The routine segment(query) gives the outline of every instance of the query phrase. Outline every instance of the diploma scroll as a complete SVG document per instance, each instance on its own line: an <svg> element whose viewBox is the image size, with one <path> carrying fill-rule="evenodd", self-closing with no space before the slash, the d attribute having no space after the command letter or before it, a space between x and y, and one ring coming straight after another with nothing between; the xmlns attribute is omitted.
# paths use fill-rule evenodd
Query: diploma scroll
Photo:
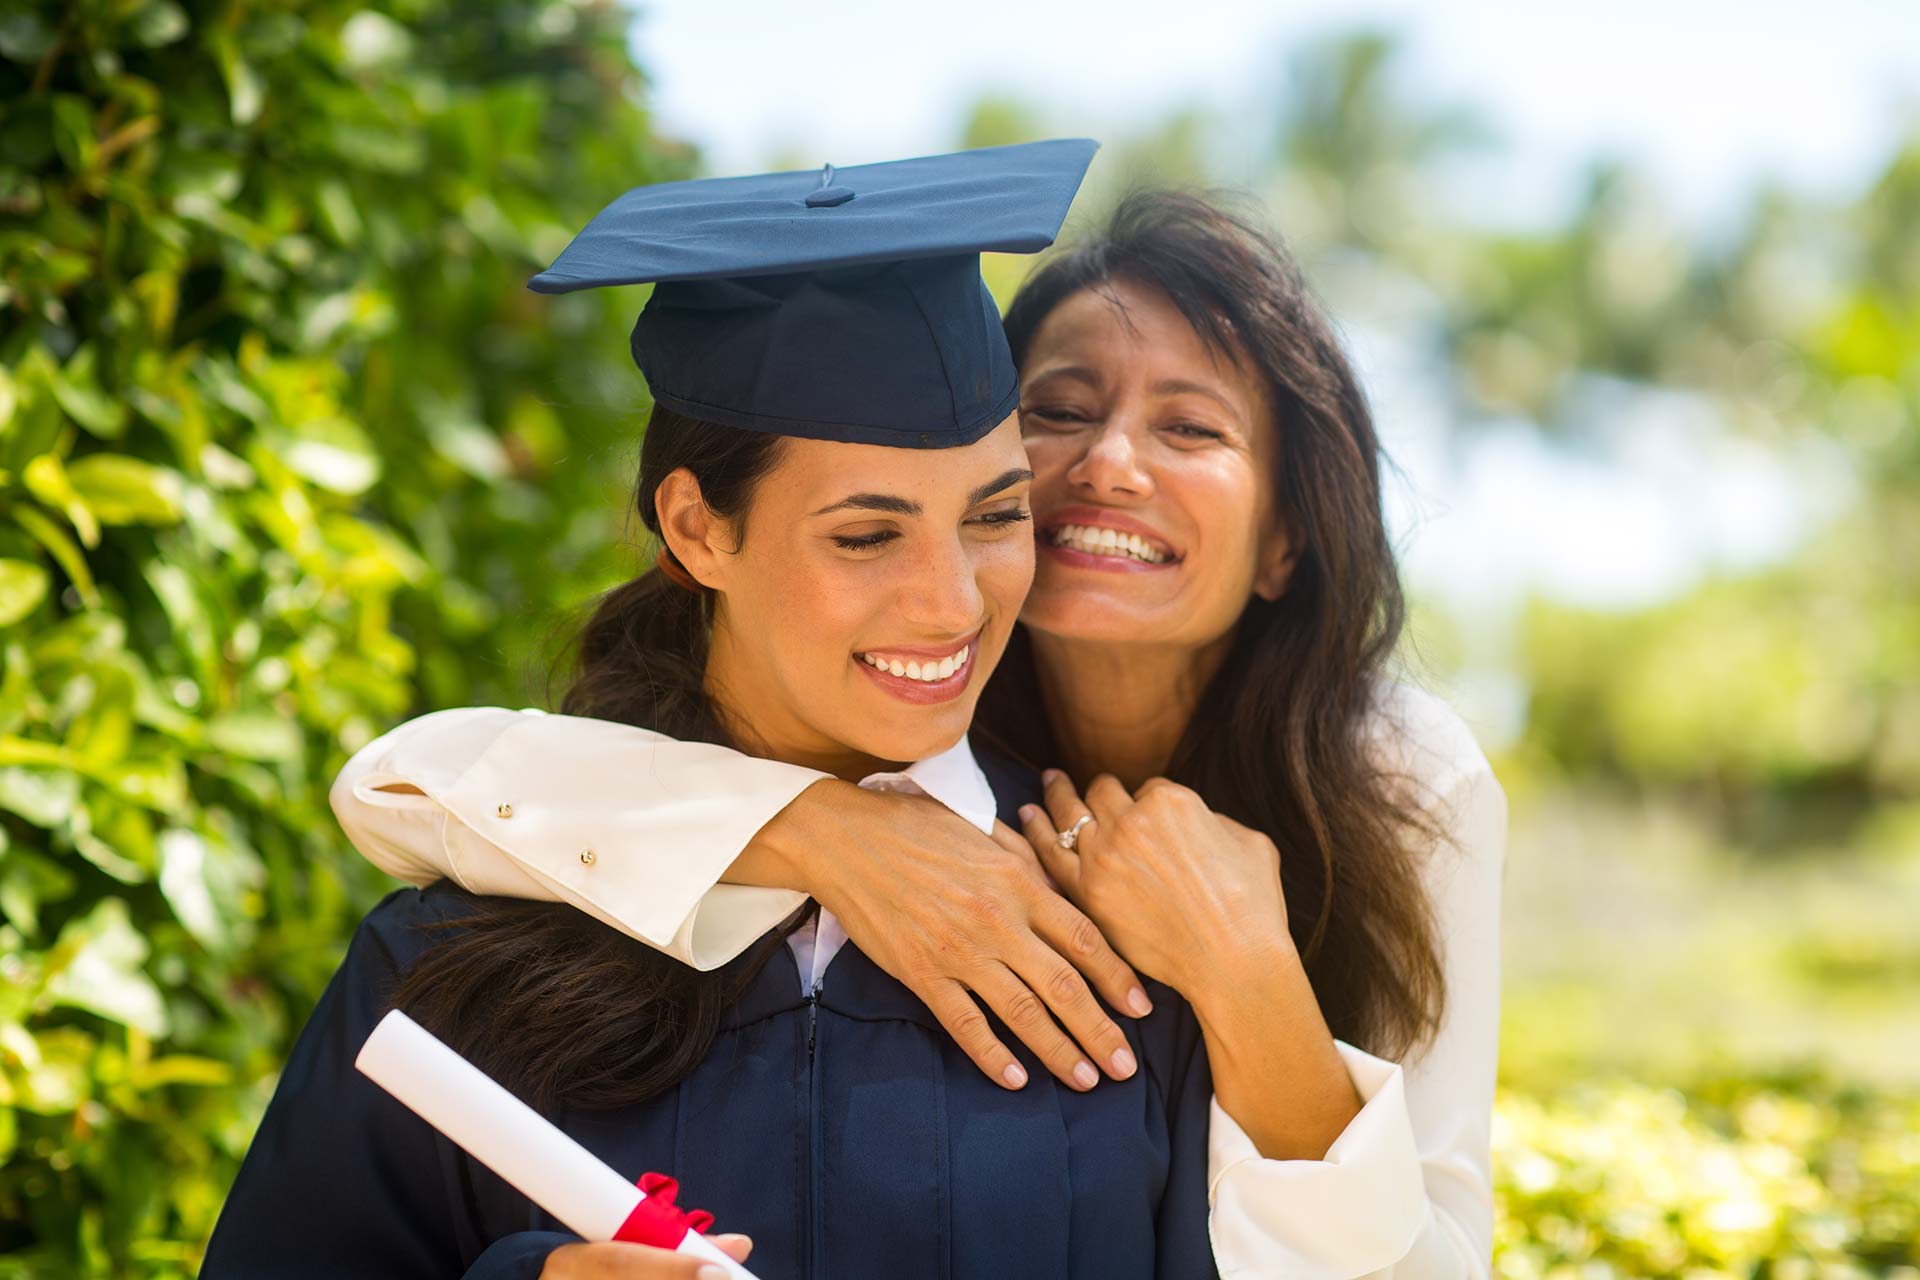
<svg viewBox="0 0 1920 1280"><path fill-rule="evenodd" d="M648 1195L630 1182L399 1010L393 1010L376 1026L355 1060L358 1069L586 1241L615 1241ZM696 1231L688 1230L676 1249L724 1267L737 1280L755 1280L751 1273Z"/></svg>

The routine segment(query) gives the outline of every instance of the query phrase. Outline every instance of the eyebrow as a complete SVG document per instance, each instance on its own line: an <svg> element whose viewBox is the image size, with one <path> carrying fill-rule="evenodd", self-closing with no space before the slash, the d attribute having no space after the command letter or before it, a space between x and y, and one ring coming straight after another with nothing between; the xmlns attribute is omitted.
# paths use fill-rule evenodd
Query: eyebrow
<svg viewBox="0 0 1920 1280"><path fill-rule="evenodd" d="M920 516L924 510L918 502L895 495L862 492L853 494L812 514L818 516L845 509L869 510L909 516ZM971 491L967 500L967 506L971 507L1014 485L1033 479L1034 473L1026 468L1014 468Z"/></svg>
<svg viewBox="0 0 1920 1280"><path fill-rule="evenodd" d="M1239 410L1219 391L1207 385L1183 380L1171 379L1156 383L1151 389L1157 395L1195 394L1212 399L1226 408L1238 414Z"/></svg>

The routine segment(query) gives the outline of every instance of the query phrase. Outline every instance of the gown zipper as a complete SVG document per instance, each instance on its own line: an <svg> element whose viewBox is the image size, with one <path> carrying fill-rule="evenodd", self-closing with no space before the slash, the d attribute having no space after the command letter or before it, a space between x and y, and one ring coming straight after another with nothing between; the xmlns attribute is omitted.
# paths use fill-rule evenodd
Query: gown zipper
<svg viewBox="0 0 1920 1280"><path fill-rule="evenodd" d="M819 1000L823 982L817 979L805 997L808 1008L807 1061L808 1083L807 1143L808 1147L808 1207L807 1276L824 1276L824 1250L820 1178L820 1150L822 1139L820 1116L820 1081L815 1062Z"/></svg>

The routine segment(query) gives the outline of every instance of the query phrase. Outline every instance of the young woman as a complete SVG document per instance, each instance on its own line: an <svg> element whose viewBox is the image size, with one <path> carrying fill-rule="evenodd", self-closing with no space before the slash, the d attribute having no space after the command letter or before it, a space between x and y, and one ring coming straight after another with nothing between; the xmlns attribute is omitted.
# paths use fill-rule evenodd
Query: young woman
<svg viewBox="0 0 1920 1280"><path fill-rule="evenodd" d="M980 733L1032 760L1066 767L1020 822L1055 881L1140 970L1173 986L1198 1009L1215 1078L1210 1176L1215 1250L1254 1249L1249 1275L1485 1276L1490 1268L1492 1205L1488 1144L1497 1045L1502 794L1466 728L1441 703L1383 674L1401 622L1399 589L1381 516L1377 440L1353 374L1285 255L1251 228L1198 199L1163 193L1128 200L1105 231L1041 268L1017 297L1006 323L1022 373L1022 426L1033 468L1039 571L1007 659L982 702ZM580 718L479 708L439 712L403 726L358 753L333 790L342 825L370 859L416 882L443 875L573 904L702 969L811 896L832 910L865 953L917 993L987 1074L1017 1090L1027 1077L970 992L1076 1090L1129 1073L1118 1027L1066 968L1075 964L1115 1009L1127 1009L1131 984L1094 933L1071 929L1032 864L925 803L856 789L812 771L726 770L657 735ZM508 783L571 838L565 842L498 822L487 801ZM586 838L608 853L592 882L567 874L565 844ZM692 841L677 815L725 804L733 822Z"/></svg>

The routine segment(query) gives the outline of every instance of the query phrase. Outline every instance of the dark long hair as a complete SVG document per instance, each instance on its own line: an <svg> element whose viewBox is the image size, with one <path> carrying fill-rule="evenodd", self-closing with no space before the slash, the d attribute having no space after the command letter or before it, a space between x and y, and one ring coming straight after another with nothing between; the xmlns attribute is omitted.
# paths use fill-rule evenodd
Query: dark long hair
<svg viewBox="0 0 1920 1280"><path fill-rule="evenodd" d="M1271 393L1278 446L1271 480L1276 502L1300 551L1285 592L1276 600L1251 599L1166 771L1221 812L1268 835L1278 847L1291 930L1333 1035L1375 1053L1396 1058L1429 1038L1439 1023L1446 996L1435 930L1414 858L1436 834L1420 802L1368 752L1367 727L1404 619L1403 597L1381 507L1381 450L1365 397L1335 336L1289 255L1275 240L1216 201L1182 192L1152 189L1125 198L1102 230L1045 262L1018 291L1005 320L1016 364L1021 366L1043 321L1069 297L1125 282L1164 294L1217 355L1258 373ZM978 717L981 736L1043 764L1055 758L1029 639L1021 628L983 697Z"/></svg>
<svg viewBox="0 0 1920 1280"><path fill-rule="evenodd" d="M440 927L445 931L402 979L393 1002L532 1104L614 1107L642 1100L682 1080L704 1058L727 1010L781 943L785 933L769 935L731 963L710 972L697 971L565 904L484 897ZM711 624L710 595L674 580L685 572L657 566L599 596L560 663L571 677L559 709L566 714L623 722L687 739L734 746L703 687ZM700 422L655 406L645 432L634 500L638 517L654 538L661 532L653 495L663 479L681 466L692 470L708 508L741 530L755 488L777 460L781 437ZM651 850L647 856L672 857L672 850Z"/></svg>

